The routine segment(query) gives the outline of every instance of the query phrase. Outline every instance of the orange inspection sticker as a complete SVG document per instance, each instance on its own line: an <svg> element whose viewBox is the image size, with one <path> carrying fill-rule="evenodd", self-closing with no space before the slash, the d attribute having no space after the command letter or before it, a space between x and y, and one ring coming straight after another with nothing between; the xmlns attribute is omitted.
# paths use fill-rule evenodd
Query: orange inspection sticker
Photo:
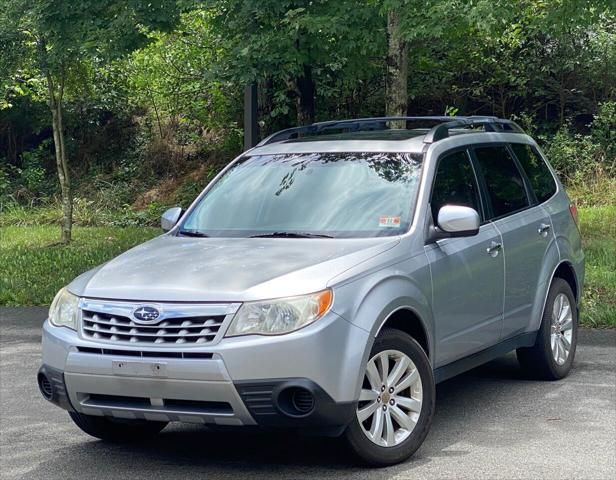
<svg viewBox="0 0 616 480"><path fill-rule="evenodd" d="M400 221L400 216L380 216L379 219L379 227L399 227L400 225L401 219Z"/></svg>

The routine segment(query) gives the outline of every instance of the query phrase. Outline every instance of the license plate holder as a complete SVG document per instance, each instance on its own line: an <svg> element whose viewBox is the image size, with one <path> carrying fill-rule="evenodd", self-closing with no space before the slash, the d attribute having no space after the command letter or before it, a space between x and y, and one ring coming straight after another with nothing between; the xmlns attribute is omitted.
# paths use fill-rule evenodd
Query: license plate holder
<svg viewBox="0 0 616 480"><path fill-rule="evenodd" d="M147 362L125 361L112 361L112 370L113 374L122 376L145 377L150 377L165 378L167 375L167 363L163 362Z"/></svg>

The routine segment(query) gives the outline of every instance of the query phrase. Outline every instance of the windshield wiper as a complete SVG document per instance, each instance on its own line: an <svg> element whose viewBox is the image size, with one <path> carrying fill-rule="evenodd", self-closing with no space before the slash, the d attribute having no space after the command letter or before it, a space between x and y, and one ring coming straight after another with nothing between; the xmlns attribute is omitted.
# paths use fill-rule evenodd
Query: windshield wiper
<svg viewBox="0 0 616 480"><path fill-rule="evenodd" d="M248 238L334 238L333 236L321 234L317 234L298 232L287 232L281 231L279 232L273 232L262 234L252 235Z"/></svg>
<svg viewBox="0 0 616 480"><path fill-rule="evenodd" d="M183 236L194 237L205 238L210 236L202 232L195 230L180 230L178 233Z"/></svg>

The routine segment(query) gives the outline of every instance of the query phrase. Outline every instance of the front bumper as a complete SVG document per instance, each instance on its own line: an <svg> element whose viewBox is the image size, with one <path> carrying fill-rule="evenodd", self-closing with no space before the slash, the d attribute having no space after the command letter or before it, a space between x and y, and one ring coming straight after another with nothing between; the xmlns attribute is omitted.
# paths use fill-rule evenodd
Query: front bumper
<svg viewBox="0 0 616 480"><path fill-rule="evenodd" d="M143 419L155 421L177 421L232 426L253 425L283 427L345 427L354 415L359 385L363 348L369 344L368 333L331 313L313 325L291 334L272 337L250 336L225 339L212 346L175 348L146 348L95 342L81 337L77 332L45 322L43 330L43 365L41 372L51 376L55 396L50 400L63 408L89 415L102 415L128 419ZM288 408L290 394L295 388L309 393L313 402L312 408L301 412Z"/></svg>

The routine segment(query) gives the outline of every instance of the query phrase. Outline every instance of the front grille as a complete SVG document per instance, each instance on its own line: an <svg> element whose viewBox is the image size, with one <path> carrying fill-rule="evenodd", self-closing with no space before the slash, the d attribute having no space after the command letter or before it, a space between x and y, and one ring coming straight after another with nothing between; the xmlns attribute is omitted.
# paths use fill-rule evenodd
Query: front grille
<svg viewBox="0 0 616 480"><path fill-rule="evenodd" d="M82 330L85 338L114 342L137 343L164 344L170 345L187 344L199 345L211 343L215 338L224 320L225 315L166 318L156 325L143 325L135 323L129 317L115 314L97 312L84 309L82 313Z"/></svg>

